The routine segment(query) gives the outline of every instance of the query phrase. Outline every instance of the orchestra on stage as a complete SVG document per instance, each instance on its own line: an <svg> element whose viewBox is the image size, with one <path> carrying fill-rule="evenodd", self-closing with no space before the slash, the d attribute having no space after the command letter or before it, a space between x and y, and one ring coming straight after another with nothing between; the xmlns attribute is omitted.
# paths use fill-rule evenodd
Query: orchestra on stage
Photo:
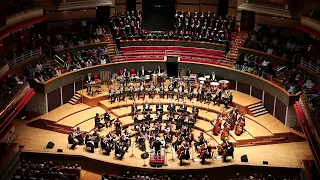
<svg viewBox="0 0 320 180"><path fill-rule="evenodd" d="M94 153L94 149L100 147L104 151L106 155L110 155L113 150L116 158L122 159L131 147L133 155L133 147L137 147L141 152L145 152L150 148L157 147L156 154L159 150L170 151L170 146L173 155L175 153L179 161L179 165L183 165L185 160L189 160L200 159L201 164L206 164L206 159L213 159L220 155L225 161L227 156L233 156L233 144L230 140L230 132L232 131L239 136L245 132L245 117L243 114L239 115L238 107L233 108L227 115L219 114L214 121L210 121L213 129L209 132L201 132L199 136L195 138L194 131L195 125L199 116L199 108L195 105L197 101L215 106L222 104L226 111L232 104L233 96L228 87L229 83L227 80L216 81L215 76L206 75L202 77L192 74L182 77L167 77L165 73L160 66L154 71L145 71L143 67L139 73L133 77L124 69L117 79L112 81L109 91L109 97L110 103L130 100L134 100L131 106L131 115L133 122L133 126L126 127L122 127L122 121L118 118L111 119L110 113L98 114L94 117L95 126L92 134L81 132L79 128L69 133L68 141L71 149L75 149L79 145L84 145L88 151ZM209 139L204 138L206 133L212 136L220 136L222 144L218 145L209 144ZM101 128L109 128L108 134L104 136L98 135ZM156 103L149 103L147 99L152 99L159 95L159 101ZM167 109L164 109L163 101L160 101L160 99L168 98ZM143 98L142 107L137 105L136 100ZM192 107L189 109L187 105L187 100L193 103ZM88 93L92 92L92 88L88 88ZM152 117L152 113L157 114Z"/></svg>

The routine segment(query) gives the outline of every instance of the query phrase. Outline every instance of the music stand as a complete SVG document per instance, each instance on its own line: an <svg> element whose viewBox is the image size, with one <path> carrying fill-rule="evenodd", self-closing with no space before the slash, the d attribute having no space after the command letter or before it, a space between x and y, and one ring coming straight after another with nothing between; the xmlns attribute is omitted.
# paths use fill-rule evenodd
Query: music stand
<svg viewBox="0 0 320 180"><path fill-rule="evenodd" d="M147 166L145 162L145 160L149 157L149 153L145 151L145 153L144 151L141 155L141 157L144 161L144 162L143 166L146 167Z"/></svg>
<svg viewBox="0 0 320 180"><path fill-rule="evenodd" d="M131 145L132 151L131 149L132 153L129 157L131 158L135 158L135 154L134 156L133 151L134 147L132 142Z"/></svg>
<svg viewBox="0 0 320 180"><path fill-rule="evenodd" d="M168 166L167 161L167 153L168 153L165 149L164 151L165 157L165 161L164 166Z"/></svg>
<svg viewBox="0 0 320 180"><path fill-rule="evenodd" d="M172 156L170 160L169 158L169 161L175 162L173 155L173 154L175 150L174 150L171 142L171 152Z"/></svg>

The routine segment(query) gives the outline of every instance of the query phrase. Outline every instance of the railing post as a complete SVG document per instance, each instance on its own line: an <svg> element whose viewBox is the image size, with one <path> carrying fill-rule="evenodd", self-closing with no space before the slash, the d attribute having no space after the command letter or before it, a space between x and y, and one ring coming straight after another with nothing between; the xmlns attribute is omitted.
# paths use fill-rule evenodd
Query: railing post
<svg viewBox="0 0 320 180"><path fill-rule="evenodd" d="M33 57L33 52L34 51L30 50L30 56Z"/></svg>
<svg viewBox="0 0 320 180"><path fill-rule="evenodd" d="M311 59L309 62L309 69L311 69Z"/></svg>
<svg viewBox="0 0 320 180"><path fill-rule="evenodd" d="M42 55L42 49L40 45L39 50L39 55Z"/></svg>
<svg viewBox="0 0 320 180"><path fill-rule="evenodd" d="M24 54L22 53L21 57L21 61L25 60L24 59Z"/></svg>

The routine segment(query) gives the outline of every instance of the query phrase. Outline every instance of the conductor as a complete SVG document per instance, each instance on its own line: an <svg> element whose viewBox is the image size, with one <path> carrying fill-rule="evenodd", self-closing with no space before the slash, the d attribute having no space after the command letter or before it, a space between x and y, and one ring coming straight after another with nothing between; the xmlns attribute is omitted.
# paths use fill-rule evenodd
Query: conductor
<svg viewBox="0 0 320 180"><path fill-rule="evenodd" d="M155 158L158 157L158 159L161 159L161 155L160 157L161 153L161 146L162 144L159 137L156 137L156 139L153 144L153 146L155 150Z"/></svg>

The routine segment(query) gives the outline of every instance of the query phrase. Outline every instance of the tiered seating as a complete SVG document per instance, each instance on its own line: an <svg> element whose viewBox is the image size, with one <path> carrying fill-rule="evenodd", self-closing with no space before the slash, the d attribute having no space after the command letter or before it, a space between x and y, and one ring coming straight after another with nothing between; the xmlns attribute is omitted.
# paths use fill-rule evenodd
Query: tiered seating
<svg viewBox="0 0 320 180"><path fill-rule="evenodd" d="M42 179L44 180L49 179L70 180L76 180L80 178L81 170L81 166L77 165L78 164L73 165L67 164L69 165L56 164L51 161L47 163L48 162L38 163L33 163L29 161L28 162L22 161L21 164L16 173L11 179L14 180L38 179Z"/></svg>
<svg viewBox="0 0 320 180"><path fill-rule="evenodd" d="M195 60L198 62L218 64L227 66L231 67L233 63L231 60L228 60L224 58L225 53L223 51L210 49L198 48L191 47L169 46L134 46L130 47L123 47L122 50L124 56L126 56L127 60L163 60L164 56L168 54L180 55L180 61L190 61L194 62Z"/></svg>

